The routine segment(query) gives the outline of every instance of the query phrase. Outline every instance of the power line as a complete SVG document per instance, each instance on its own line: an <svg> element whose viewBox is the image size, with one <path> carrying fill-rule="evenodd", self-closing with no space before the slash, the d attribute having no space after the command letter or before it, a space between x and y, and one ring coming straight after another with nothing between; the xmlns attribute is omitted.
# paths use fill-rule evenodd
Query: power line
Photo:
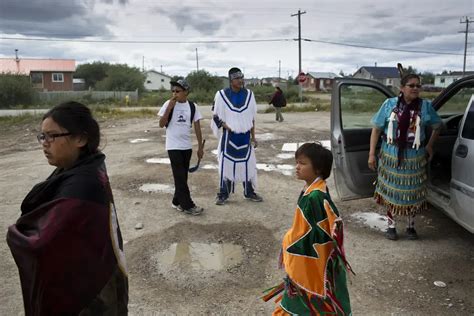
<svg viewBox="0 0 474 316"><path fill-rule="evenodd" d="M283 42L298 41L298 39L289 38L267 39L252 39L228 40L224 39L214 40L180 41L172 41L168 40L158 41L134 40L116 40L70 39L44 38L20 37L7 37L1 36L0 40L30 41L49 42L67 42L88 43L133 44L188 44L233 43L247 43L270 42ZM388 51L392 51L421 54L444 55L462 56L462 53L458 53L437 51L415 50L404 49L384 47L378 47L358 44L354 44L330 41L302 38L303 41L350 47ZM474 56L471 54L467 54L467 56Z"/></svg>
<svg viewBox="0 0 474 316"><path fill-rule="evenodd" d="M346 46L359 48L372 49L387 51L405 52L410 53L430 54L439 55L454 55L458 56L463 54L459 53L445 52L436 51L414 50L403 49L395 48L379 47L371 46L356 44L343 43L337 42L309 39L302 39L305 41L310 42L314 42L333 45Z"/></svg>
<svg viewBox="0 0 474 316"><path fill-rule="evenodd" d="M263 42L277 42L292 41L295 39L255 39L233 40L207 40L185 41L172 41L168 40L164 41L147 41L139 40L141 41L131 40L113 40L73 39L60 39L40 38L18 37L5 37L1 36L0 39L5 40L33 41L52 42L67 42L90 43L108 43L131 44L198 44L221 43L240 43Z"/></svg>

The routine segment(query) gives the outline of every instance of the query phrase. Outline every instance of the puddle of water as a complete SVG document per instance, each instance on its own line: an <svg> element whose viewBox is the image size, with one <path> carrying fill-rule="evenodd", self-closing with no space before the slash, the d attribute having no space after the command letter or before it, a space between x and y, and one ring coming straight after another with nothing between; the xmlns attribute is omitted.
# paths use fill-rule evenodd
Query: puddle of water
<svg viewBox="0 0 474 316"><path fill-rule="evenodd" d="M274 135L276 134L270 133L265 133L261 134L257 134L256 136L257 140L264 141L280 139L281 137Z"/></svg>
<svg viewBox="0 0 474 316"><path fill-rule="evenodd" d="M243 254L242 247L240 246L228 243L212 243L208 244L191 242L172 243L169 248L158 254L157 261L161 268L171 268L177 265L185 265L190 267L195 270L224 270L227 268L234 266L243 261Z"/></svg>
<svg viewBox="0 0 474 316"><path fill-rule="evenodd" d="M297 143L284 143L281 150L283 151L296 152L298 145Z"/></svg>
<svg viewBox="0 0 474 316"><path fill-rule="evenodd" d="M150 139L140 138L136 139L130 140L130 143L137 143L146 142L150 141Z"/></svg>
<svg viewBox="0 0 474 316"><path fill-rule="evenodd" d="M294 154L290 153L281 153L277 155L277 158L282 159L294 159Z"/></svg>
<svg viewBox="0 0 474 316"><path fill-rule="evenodd" d="M323 140L319 142L326 148L330 150L331 150L331 145L330 140Z"/></svg>
<svg viewBox="0 0 474 316"><path fill-rule="evenodd" d="M170 164L170 162L169 158L148 158L150 159L146 159L147 164L148 163L157 164Z"/></svg>
<svg viewBox="0 0 474 316"><path fill-rule="evenodd" d="M203 169L216 170L218 169L218 166L213 164L206 164L202 166Z"/></svg>
<svg viewBox="0 0 474 316"><path fill-rule="evenodd" d="M373 212L358 212L351 215L354 218L365 225L377 230L384 232L386 231L387 227L387 217L383 215Z"/></svg>
<svg viewBox="0 0 474 316"><path fill-rule="evenodd" d="M268 171L268 172L272 171L276 171L280 172L285 175L290 176L292 175L292 171L294 168L294 166L293 165L283 164L278 165L270 164L265 164L261 163L256 166L258 170Z"/></svg>
<svg viewBox="0 0 474 316"><path fill-rule="evenodd" d="M174 192L174 187L171 185L165 184L151 183L147 183L140 186L139 190L144 191L142 192L147 192L151 193L152 192L169 193L173 194Z"/></svg>
<svg viewBox="0 0 474 316"><path fill-rule="evenodd" d="M283 151L292 152L296 152L297 148L306 142L302 142L298 143L284 143L281 150ZM321 143L323 147L327 148L327 149L331 150L330 144L330 140L314 140Z"/></svg>

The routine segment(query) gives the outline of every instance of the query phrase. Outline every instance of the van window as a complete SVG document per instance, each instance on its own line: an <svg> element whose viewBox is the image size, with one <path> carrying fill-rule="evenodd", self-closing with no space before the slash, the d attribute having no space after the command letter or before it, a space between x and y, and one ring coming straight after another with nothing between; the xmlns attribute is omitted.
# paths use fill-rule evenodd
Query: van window
<svg viewBox="0 0 474 316"><path fill-rule="evenodd" d="M459 91L444 104L442 106L438 111L438 114L443 117L459 114L463 115L466 109L466 104L468 104L474 91L474 87L464 87Z"/></svg>
<svg viewBox="0 0 474 316"><path fill-rule="evenodd" d="M343 129L348 129L371 128L372 126L370 121L373 116L378 110L387 97L382 91L380 91L373 87L353 85L342 85L340 92L340 101L342 125Z"/></svg>
<svg viewBox="0 0 474 316"><path fill-rule="evenodd" d="M468 139L474 139L474 100L471 104L467 114L462 132L462 137Z"/></svg>

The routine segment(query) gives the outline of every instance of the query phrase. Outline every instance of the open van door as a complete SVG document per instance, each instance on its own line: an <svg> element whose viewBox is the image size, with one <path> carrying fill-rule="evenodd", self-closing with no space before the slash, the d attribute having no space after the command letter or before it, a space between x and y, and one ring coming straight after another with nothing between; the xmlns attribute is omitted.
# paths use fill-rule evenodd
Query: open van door
<svg viewBox="0 0 474 316"><path fill-rule="evenodd" d="M371 80L347 78L348 79L337 79L333 84L331 104L331 148L334 158L334 168L333 172L337 193L342 200L347 200L372 196L375 188L376 173L368 168L368 155L370 147L370 137L372 126L370 120L387 98L394 96L394 92L382 84Z"/></svg>
<svg viewBox="0 0 474 316"><path fill-rule="evenodd" d="M455 143L452 158L452 176L450 185L451 207L454 211L455 215L455 220L471 232L474 232L474 210L473 206L474 200L474 93L470 100L463 118L460 124L459 134Z"/></svg>

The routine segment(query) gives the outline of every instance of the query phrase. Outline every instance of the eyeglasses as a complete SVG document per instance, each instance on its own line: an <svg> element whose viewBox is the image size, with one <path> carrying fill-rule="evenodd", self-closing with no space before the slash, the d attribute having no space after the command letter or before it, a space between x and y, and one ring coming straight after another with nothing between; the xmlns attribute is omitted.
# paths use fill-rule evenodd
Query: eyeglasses
<svg viewBox="0 0 474 316"><path fill-rule="evenodd" d="M72 134L70 132L66 132L64 133L57 133L51 134L41 133L37 135L37 139L40 144L42 144L46 142L50 143L54 142L55 138L59 137L68 136Z"/></svg>
<svg viewBox="0 0 474 316"><path fill-rule="evenodd" d="M170 91L174 92L172 93L179 93L185 91L183 90L174 89Z"/></svg>
<svg viewBox="0 0 474 316"><path fill-rule="evenodd" d="M419 89L423 86L420 84L407 84L406 86L411 88L414 89L415 87Z"/></svg>

